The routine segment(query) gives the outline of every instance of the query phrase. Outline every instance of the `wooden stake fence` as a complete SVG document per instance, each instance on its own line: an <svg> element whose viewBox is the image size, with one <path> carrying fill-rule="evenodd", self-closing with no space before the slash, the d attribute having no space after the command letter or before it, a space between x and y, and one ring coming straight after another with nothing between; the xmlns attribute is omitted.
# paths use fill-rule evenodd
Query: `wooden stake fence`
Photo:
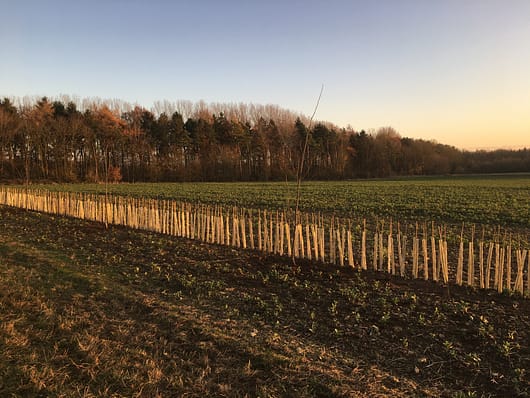
<svg viewBox="0 0 530 398"><path fill-rule="evenodd" d="M335 217L326 218L319 214L305 214L294 220L292 212L243 209L183 203L175 201L78 193L54 192L14 187L0 187L0 204L24 209L139 229L216 244L261 251L274 254L336 264L366 270L369 261L374 271L409 277L462 285L464 281L467 285L488 289L492 287L499 292L505 290L514 291L530 297L530 258L527 239L514 241L511 235L501 239L500 229L492 241L487 242L483 233L475 247L475 230L473 226L466 245L463 226L458 239L458 249L449 252L446 226L438 226L438 240L433 222L429 238L427 224L423 224L421 237L416 223L410 247L406 230L402 230L400 223L390 222L386 231L384 220L376 221L372 244L367 240L368 232L366 219L355 230L352 220L339 219ZM467 246L467 266L464 270L464 252Z"/></svg>

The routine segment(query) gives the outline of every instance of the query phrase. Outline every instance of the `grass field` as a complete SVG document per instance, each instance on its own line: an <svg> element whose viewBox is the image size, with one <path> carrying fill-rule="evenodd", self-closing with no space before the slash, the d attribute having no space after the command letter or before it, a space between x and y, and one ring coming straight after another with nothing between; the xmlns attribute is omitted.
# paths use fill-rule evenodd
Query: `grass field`
<svg viewBox="0 0 530 398"><path fill-rule="evenodd" d="M166 397L170 396L267 397L524 397L530 396L530 300L456 287L449 289L428 282L404 280L384 275L301 262L295 270L289 260L117 227L106 228L99 224L0 207L0 320L0 396L41 397Z"/></svg>
<svg viewBox="0 0 530 398"><path fill-rule="evenodd" d="M481 224L528 228L530 224L530 174L520 175L413 178L385 180L326 182L306 182L302 184L301 210L308 211L333 213L342 217L358 218L369 217L382 217L408 221L428 221ZM169 198L187 202L232 205L251 208L283 209L295 206L296 188L294 183L155 183L109 185L109 192L117 194L161 198ZM58 185L42 185L43 188L57 191L92 192L104 193L105 188L103 184Z"/></svg>

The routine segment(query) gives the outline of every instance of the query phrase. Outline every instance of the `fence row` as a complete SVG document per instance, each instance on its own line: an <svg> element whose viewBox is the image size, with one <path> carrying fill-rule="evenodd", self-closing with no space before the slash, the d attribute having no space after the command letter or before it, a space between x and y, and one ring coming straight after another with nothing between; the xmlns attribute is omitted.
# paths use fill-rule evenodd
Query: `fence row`
<svg viewBox="0 0 530 398"><path fill-rule="evenodd" d="M424 225L423 232L419 233L417 224L413 232L402 231L399 223L387 222L387 228L383 228L384 223L377 223L375 230L369 233L365 221L360 225L348 220L312 214L295 214L287 212L233 208L176 202L177 201L75 193L55 192L8 187L0 187L0 204L42 212L140 229L222 245L254 249L269 253L383 272L402 276L489 289L493 288L500 292L505 289L518 292L522 295L530 296L530 258L527 240L498 239L487 241L483 238L475 239L474 229L470 238L464 239L464 233L450 242L456 246L451 251L448 246L447 228L433 224L428 233Z"/></svg>

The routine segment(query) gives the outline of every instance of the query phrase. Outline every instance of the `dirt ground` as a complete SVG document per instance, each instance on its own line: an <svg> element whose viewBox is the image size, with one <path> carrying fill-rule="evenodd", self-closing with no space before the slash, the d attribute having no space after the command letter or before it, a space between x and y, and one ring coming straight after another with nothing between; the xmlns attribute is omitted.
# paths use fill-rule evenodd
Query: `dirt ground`
<svg viewBox="0 0 530 398"><path fill-rule="evenodd" d="M52 397L205 397L530 397L530 300L516 296L415 280L408 280L351 269L300 261L295 265L288 259L111 226L107 230L103 225L0 207L0 396Z"/></svg>

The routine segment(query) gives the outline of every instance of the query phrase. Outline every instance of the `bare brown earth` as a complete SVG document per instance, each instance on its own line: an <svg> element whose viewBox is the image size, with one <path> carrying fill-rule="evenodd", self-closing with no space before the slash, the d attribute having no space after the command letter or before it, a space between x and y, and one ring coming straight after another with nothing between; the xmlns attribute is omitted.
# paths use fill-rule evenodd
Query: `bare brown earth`
<svg viewBox="0 0 530 398"><path fill-rule="evenodd" d="M0 207L0 397L35 397L205 397L530 397L530 301L517 296L396 278L344 268L300 262L295 267L290 260L117 227L106 229L102 225Z"/></svg>

